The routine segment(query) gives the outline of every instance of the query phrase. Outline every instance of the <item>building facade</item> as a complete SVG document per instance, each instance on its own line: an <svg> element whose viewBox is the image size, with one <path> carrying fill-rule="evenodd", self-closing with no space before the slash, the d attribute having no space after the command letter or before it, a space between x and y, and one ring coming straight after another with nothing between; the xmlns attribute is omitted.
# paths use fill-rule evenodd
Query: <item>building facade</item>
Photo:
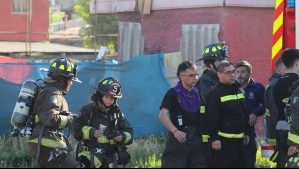
<svg viewBox="0 0 299 169"><path fill-rule="evenodd" d="M230 62L236 63L241 60L246 60L253 65L253 76L255 80L261 82L266 85L271 72L271 60L272 38L275 0L211 0L207 1L189 0L123 0L92 0L90 3L90 10L92 14L110 14L117 15L120 23L119 30L119 55L121 62L123 57L129 57L140 54L165 53L180 52L183 60L188 60L195 61L199 58L205 45L215 42L222 41L226 42L229 47Z"/></svg>
<svg viewBox="0 0 299 169"><path fill-rule="evenodd" d="M1 0L0 3L1 10L0 11L0 22L1 20L0 29L0 41L10 41L29 42L48 41L49 13L49 0Z"/></svg>

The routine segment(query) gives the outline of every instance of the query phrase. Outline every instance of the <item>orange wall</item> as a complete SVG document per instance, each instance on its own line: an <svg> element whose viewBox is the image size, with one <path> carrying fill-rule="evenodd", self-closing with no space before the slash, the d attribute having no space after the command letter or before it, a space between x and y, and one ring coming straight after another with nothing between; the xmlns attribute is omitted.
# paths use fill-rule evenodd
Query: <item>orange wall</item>
<svg viewBox="0 0 299 169"><path fill-rule="evenodd" d="M27 15L21 14L11 14L11 0L0 0L0 41L26 41L27 36L26 31L27 33ZM32 0L32 8L31 29L31 33L32 33L30 37L31 41L48 41L48 35L47 35L49 24L49 0ZM8 33L12 31L13 33ZM20 32L16 34L15 32Z"/></svg>

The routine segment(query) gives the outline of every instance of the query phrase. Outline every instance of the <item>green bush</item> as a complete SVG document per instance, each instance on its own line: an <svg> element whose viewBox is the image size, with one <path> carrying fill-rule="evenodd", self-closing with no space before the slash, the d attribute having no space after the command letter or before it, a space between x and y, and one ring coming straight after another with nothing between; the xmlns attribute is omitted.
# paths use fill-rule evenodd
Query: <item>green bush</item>
<svg viewBox="0 0 299 169"><path fill-rule="evenodd" d="M49 24L51 24L58 23L63 21L63 18L65 14L64 12L52 12L51 8L49 11Z"/></svg>
<svg viewBox="0 0 299 169"><path fill-rule="evenodd" d="M165 138L163 137L148 136L148 137L137 139L134 140L133 144L128 146L128 150L131 155L131 163L127 166L130 168L136 167L139 168L160 168L161 166L161 155L163 151L165 144Z"/></svg>
<svg viewBox="0 0 299 169"><path fill-rule="evenodd" d="M276 167L276 163L271 162L269 159L269 157L262 157L261 152L261 148L260 145L257 151L256 158L256 167L259 168L274 168Z"/></svg>

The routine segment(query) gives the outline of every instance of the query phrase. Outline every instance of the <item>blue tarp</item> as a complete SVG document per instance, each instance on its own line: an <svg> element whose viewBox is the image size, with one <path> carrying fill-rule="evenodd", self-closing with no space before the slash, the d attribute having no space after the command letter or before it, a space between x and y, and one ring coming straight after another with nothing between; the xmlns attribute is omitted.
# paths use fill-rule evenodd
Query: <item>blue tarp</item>
<svg viewBox="0 0 299 169"><path fill-rule="evenodd" d="M118 104L133 127L135 137L141 137L150 134L161 135L165 130L158 117L159 115L159 107L165 93L170 86L165 77L164 66L164 54L159 54L157 55L144 55L135 57L129 61L119 64L105 64L98 62L79 62L78 77L83 82L82 84L74 82L69 93L66 96L69 106L69 108L72 113L76 113L81 107L89 102L89 96L96 91L93 87L97 87L98 80L111 76L119 80L122 85L121 93L123 94L123 98L118 100ZM10 132L12 128L10 121L11 114L13 110L23 82L24 80L31 79L35 80L46 77L46 72L41 72L39 68L48 68L51 63L20 63L16 64L8 63L0 63L0 100L1 104L0 109L0 134L6 131ZM9 76L3 74L3 70L5 70ZM21 71L17 78L14 76Z"/></svg>

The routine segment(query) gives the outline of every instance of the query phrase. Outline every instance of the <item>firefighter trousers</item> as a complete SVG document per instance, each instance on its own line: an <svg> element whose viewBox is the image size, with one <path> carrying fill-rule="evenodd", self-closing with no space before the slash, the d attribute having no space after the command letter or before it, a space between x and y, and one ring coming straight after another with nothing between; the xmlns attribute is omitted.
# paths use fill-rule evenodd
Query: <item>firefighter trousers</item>
<svg viewBox="0 0 299 169"><path fill-rule="evenodd" d="M166 145L162 156L162 168L206 168L208 164L205 164L205 158L203 150L205 150L204 149L201 136L197 131L199 131L194 128L189 128L184 131L187 135L187 142L183 143L178 142L171 132L169 132L167 139Z"/></svg>
<svg viewBox="0 0 299 169"><path fill-rule="evenodd" d="M212 150L212 168L245 168L245 164L244 153L243 154L244 148L243 149L244 146L243 141L237 141L239 142L234 141L233 142L231 138L231 141L227 140L225 141L221 141L221 142L222 147L220 151Z"/></svg>
<svg viewBox="0 0 299 169"><path fill-rule="evenodd" d="M288 155L287 154L289 146L287 145L288 135L289 130L276 130L276 149L279 151L278 156L276 161L277 163L277 168L284 168L286 163L288 159Z"/></svg>
<svg viewBox="0 0 299 169"><path fill-rule="evenodd" d="M73 158L71 156L69 153L64 155L63 156L49 161L50 158L51 160L51 153L54 149L42 146L40 148L39 159L37 163L37 166L34 167L39 168L80 168L80 166L78 162ZM37 148L37 144L33 143L29 143L29 148L30 152L34 158L36 158Z"/></svg>
<svg viewBox="0 0 299 169"><path fill-rule="evenodd" d="M253 135L250 135L250 140L248 144L246 145L244 145L244 149L243 153L244 151L245 163L245 167L248 168L255 168L256 158L257 148L257 144L255 138L255 134L251 134Z"/></svg>

